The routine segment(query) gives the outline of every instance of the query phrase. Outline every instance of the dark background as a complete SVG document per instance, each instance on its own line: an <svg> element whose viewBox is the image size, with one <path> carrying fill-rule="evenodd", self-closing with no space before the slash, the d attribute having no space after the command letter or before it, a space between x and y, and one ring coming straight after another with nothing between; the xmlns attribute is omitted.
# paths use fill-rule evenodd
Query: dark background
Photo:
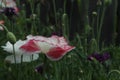
<svg viewBox="0 0 120 80"><path fill-rule="evenodd" d="M107 7L105 13L104 21L103 23L101 37L101 42L103 41L108 45L112 43L113 43L113 40L118 46L120 43L120 0L118 0L117 13L116 11L117 19L117 28L115 33L114 30L114 14L115 6L115 2L116 1L112 0L112 4L108 6ZM84 11L83 9L80 13L80 10L78 8L77 0L73 0L73 3L72 1L71 3L72 0L67 0L66 8L66 12L69 16L70 20L70 34L71 36L69 37L73 38L76 32L77 33L82 34L84 31L84 19L83 14L84 16ZM36 0L35 6L36 5L39 3L41 4L40 19L43 24L47 25L52 24L54 25L55 23L54 13L53 9L53 5L52 0ZM92 12L95 11L96 11L96 4L98 0L93 0L89 1L89 8L88 12L90 24L91 24L92 19L91 15L92 17ZM57 12L62 11L63 8L64 0L55 0L56 2L56 10ZM29 17L31 13L30 5L26 0L22 0L21 3L25 3L26 4L26 8L27 12L26 11L27 16L25 17ZM47 21L47 17L49 16L49 21ZM83 8L84 10L84 5L82 6ZM115 41L112 39L115 38Z"/></svg>

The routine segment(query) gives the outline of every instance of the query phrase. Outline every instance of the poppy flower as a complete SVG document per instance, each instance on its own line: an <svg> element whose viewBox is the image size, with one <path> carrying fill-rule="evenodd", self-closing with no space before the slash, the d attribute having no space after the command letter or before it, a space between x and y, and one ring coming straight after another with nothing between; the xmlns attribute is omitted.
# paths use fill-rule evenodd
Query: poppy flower
<svg viewBox="0 0 120 80"><path fill-rule="evenodd" d="M24 53L28 52L26 53L32 52L33 53L37 51L39 51L45 54L50 60L54 61L59 60L68 52L75 48L75 47L68 45L68 43L64 37L61 37L54 35L50 37L36 36L29 35L28 37L27 35L28 42L21 46L20 48ZM32 45L31 43L32 40ZM32 48L33 47L35 48Z"/></svg>
<svg viewBox="0 0 120 80"><path fill-rule="evenodd" d="M20 46L21 46L27 42L27 40L24 41L20 40L18 41L14 44L15 55L16 59L16 63L21 63L21 61L24 62L30 62L38 59L39 55L37 54L32 54L34 55L28 54L23 53L20 49L19 50ZM5 46L2 46L2 48L6 51L10 53L14 53L13 50L13 45L8 41ZM5 61L7 61L11 63L15 63L14 56L14 54L12 54L8 56L5 58Z"/></svg>
<svg viewBox="0 0 120 80"><path fill-rule="evenodd" d="M18 14L14 8L10 7L5 7L7 8L3 8L3 12L6 16L10 17L14 15L17 15Z"/></svg>
<svg viewBox="0 0 120 80"><path fill-rule="evenodd" d="M88 56L88 60L89 60L93 61L91 60L95 59L100 62L103 62L109 59L110 58L110 54L108 53L98 54L100 53L96 53L92 54Z"/></svg>
<svg viewBox="0 0 120 80"><path fill-rule="evenodd" d="M4 1L0 1L0 5L3 7L0 9L0 13L4 13L7 17L12 17L13 15L17 15L18 13L18 9L14 0L4 0L6 1L2 0Z"/></svg>

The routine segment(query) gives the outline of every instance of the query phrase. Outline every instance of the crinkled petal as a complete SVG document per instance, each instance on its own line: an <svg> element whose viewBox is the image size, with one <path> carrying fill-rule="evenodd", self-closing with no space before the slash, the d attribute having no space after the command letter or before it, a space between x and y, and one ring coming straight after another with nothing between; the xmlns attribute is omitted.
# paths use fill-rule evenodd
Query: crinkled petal
<svg viewBox="0 0 120 80"><path fill-rule="evenodd" d="M22 47L23 43L24 45L26 41L18 40L20 41L17 41L14 45L15 50L15 54L22 54L23 52L19 49L21 45ZM1 46L4 50L10 53L13 53L13 45L8 41L5 46Z"/></svg>
<svg viewBox="0 0 120 80"><path fill-rule="evenodd" d="M34 40L34 42L37 46L38 47L39 47L41 52L46 54L47 57L51 60L58 60L62 58L66 53L75 48L76 47L69 46L67 40L63 37L61 37L54 35L50 37L36 36L29 35L28 37L27 35L27 40Z"/></svg>
<svg viewBox="0 0 120 80"><path fill-rule="evenodd" d="M40 53L40 48L36 45L34 40L30 40L28 41L23 45L20 47L20 50L24 51L22 52L24 53L31 54Z"/></svg>
<svg viewBox="0 0 120 80"><path fill-rule="evenodd" d="M28 35L27 38L29 40L33 39L36 40L43 41L47 40L47 38L42 36L36 36Z"/></svg>
<svg viewBox="0 0 120 80"><path fill-rule="evenodd" d="M3 49L4 50L10 53L13 53L13 45L8 41L5 46L1 46Z"/></svg>
<svg viewBox="0 0 120 80"><path fill-rule="evenodd" d="M49 52L50 49L54 47L54 46L48 43L44 42L42 42L38 41L37 44L39 47L41 51L41 52L45 53Z"/></svg>
<svg viewBox="0 0 120 80"><path fill-rule="evenodd" d="M32 55L17 55L15 56L16 58L16 63L26 62L30 62L38 59L39 57L39 55L38 54L34 54ZM11 56L7 56L5 59L5 61L9 62L13 64L15 63L15 62L14 55L9 55Z"/></svg>
<svg viewBox="0 0 120 80"><path fill-rule="evenodd" d="M67 45L64 49L60 47L56 47L51 49L46 55L50 60L55 61L60 59L68 52L73 49L74 49L74 47L68 46Z"/></svg>

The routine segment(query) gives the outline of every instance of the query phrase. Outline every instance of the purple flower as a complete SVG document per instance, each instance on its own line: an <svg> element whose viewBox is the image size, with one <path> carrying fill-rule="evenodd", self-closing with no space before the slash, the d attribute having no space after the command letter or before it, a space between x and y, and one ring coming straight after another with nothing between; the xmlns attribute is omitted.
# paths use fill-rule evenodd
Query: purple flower
<svg viewBox="0 0 120 80"><path fill-rule="evenodd" d="M100 62L102 63L103 62L109 59L110 58L110 54L108 53L98 54L100 53L95 53L93 54L92 54L88 56L88 60L93 61L95 59Z"/></svg>
<svg viewBox="0 0 120 80"><path fill-rule="evenodd" d="M37 72L41 74L43 74L44 68L44 63L42 63L36 67L35 70Z"/></svg>
<svg viewBox="0 0 120 80"><path fill-rule="evenodd" d="M18 13L17 9L15 8L10 7L6 7L1 9L0 8L0 13L3 13L4 14L8 17L12 17L13 15L17 15Z"/></svg>

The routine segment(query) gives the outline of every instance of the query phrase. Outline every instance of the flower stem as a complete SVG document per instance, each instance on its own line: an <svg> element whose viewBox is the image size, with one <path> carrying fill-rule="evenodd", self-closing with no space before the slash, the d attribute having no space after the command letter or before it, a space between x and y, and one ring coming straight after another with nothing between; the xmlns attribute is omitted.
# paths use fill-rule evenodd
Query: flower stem
<svg viewBox="0 0 120 80"><path fill-rule="evenodd" d="M118 70L111 70L108 74L108 78L110 78L110 74L112 74L114 72L118 73L120 76L120 71Z"/></svg>
<svg viewBox="0 0 120 80"><path fill-rule="evenodd" d="M113 27L114 25L113 29L114 27L113 32L113 41L112 39L114 45L115 43L116 36L117 24L117 10L118 4L118 0L115 0L114 3L114 16L113 14L114 18L114 22Z"/></svg>
<svg viewBox="0 0 120 80"><path fill-rule="evenodd" d="M53 5L55 18L55 23L57 26L57 19L56 8L55 0L53 0Z"/></svg>
<svg viewBox="0 0 120 80"><path fill-rule="evenodd" d="M100 13L100 6L98 6L97 13L97 24L96 33L100 32L99 31L99 25ZM99 51L99 45L98 34L96 36L98 46L97 47L97 51Z"/></svg>
<svg viewBox="0 0 120 80"><path fill-rule="evenodd" d="M13 52L14 56L15 66L16 64L16 59L15 50L14 43L13 45Z"/></svg>
<svg viewBox="0 0 120 80"><path fill-rule="evenodd" d="M64 0L64 13L66 13L66 2L68 1Z"/></svg>
<svg viewBox="0 0 120 80"><path fill-rule="evenodd" d="M103 9L101 17L100 22L98 33L97 37L98 43L98 51L100 46L99 45L101 33L103 22L105 13L106 7L105 5L103 8Z"/></svg>

